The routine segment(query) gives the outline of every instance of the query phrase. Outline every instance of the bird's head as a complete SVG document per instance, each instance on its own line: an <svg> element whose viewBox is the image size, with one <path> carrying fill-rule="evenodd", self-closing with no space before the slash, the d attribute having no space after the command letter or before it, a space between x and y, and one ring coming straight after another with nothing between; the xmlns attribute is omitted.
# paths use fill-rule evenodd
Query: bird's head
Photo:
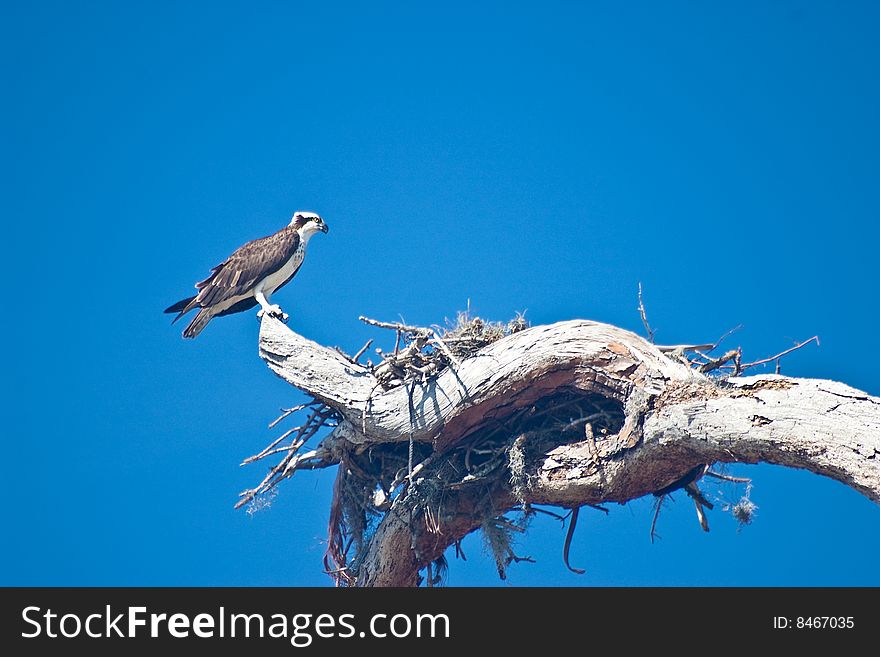
<svg viewBox="0 0 880 657"><path fill-rule="evenodd" d="M295 212L291 221L290 226L299 231L303 239L307 239L317 232L328 233L328 227L322 218L314 212L300 211Z"/></svg>

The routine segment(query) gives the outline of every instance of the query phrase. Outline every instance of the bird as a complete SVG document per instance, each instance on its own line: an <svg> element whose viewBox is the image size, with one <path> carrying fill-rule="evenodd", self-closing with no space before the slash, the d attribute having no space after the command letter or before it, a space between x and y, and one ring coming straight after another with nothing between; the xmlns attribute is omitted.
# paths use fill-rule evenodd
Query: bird
<svg viewBox="0 0 880 657"><path fill-rule="evenodd" d="M211 270L210 276L195 284L198 294L181 300L165 309L164 313L178 313L172 324L191 311L198 308L198 312L183 332L183 338L195 338L213 318L249 310L258 304L262 307L257 316L268 315L286 321L288 317L277 304L270 304L271 295L290 281L302 266L307 244L316 233L328 233L328 226L320 216L314 212L296 211L287 226L271 235L250 241L237 249L226 259Z"/></svg>

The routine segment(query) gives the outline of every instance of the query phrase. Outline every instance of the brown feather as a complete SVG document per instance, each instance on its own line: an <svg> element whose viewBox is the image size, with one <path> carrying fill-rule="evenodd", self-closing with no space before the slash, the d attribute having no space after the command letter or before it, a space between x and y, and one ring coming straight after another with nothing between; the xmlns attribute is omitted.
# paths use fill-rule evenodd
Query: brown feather
<svg viewBox="0 0 880 657"><path fill-rule="evenodd" d="M199 334L213 317L245 311L257 305L256 299L249 295L261 280L280 269L295 254L300 242L297 229L301 226L294 224L286 227L271 235L248 242L236 250L225 260L211 269L211 275L196 283L197 295L180 301L168 308L165 312L179 312L175 321L198 307L198 312L184 332L184 337L192 338ZM224 310L217 310L217 306L238 297L244 297ZM295 271L279 287L284 285L294 276Z"/></svg>
<svg viewBox="0 0 880 657"><path fill-rule="evenodd" d="M299 235L294 227L289 226L272 235L249 242L238 249L222 263L213 269L212 275L197 285L200 291L195 300L195 304L204 308L212 307L235 297L247 294L267 275L281 268L294 253L299 243Z"/></svg>

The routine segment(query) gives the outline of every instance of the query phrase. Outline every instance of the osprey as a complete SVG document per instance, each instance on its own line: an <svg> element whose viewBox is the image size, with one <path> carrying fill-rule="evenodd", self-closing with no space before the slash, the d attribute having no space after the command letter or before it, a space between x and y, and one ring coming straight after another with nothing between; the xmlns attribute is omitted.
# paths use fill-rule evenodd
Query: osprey
<svg viewBox="0 0 880 657"><path fill-rule="evenodd" d="M294 214L290 224L272 235L251 241L240 247L222 263L213 268L210 277L195 284L198 294L182 300L165 309L164 313L179 313L172 324L192 310L198 309L198 313L183 332L183 338L195 338L212 318L245 311L259 304L258 318L265 313L284 319L288 318L278 305L270 305L269 299L272 294L291 280L303 262L306 246L313 235L318 232L328 233L328 228L321 217L315 213L298 211Z"/></svg>

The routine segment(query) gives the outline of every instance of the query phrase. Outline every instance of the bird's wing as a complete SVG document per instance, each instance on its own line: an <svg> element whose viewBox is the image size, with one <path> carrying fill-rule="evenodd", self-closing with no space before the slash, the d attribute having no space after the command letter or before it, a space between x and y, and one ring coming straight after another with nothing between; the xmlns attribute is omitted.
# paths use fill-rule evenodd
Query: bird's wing
<svg viewBox="0 0 880 657"><path fill-rule="evenodd" d="M248 294L261 279L281 268L294 253L299 245L299 235L295 229L288 227L270 236L252 241L239 248L224 262L213 268L210 276L195 285L199 292L195 300L195 305L210 307L231 299Z"/></svg>

